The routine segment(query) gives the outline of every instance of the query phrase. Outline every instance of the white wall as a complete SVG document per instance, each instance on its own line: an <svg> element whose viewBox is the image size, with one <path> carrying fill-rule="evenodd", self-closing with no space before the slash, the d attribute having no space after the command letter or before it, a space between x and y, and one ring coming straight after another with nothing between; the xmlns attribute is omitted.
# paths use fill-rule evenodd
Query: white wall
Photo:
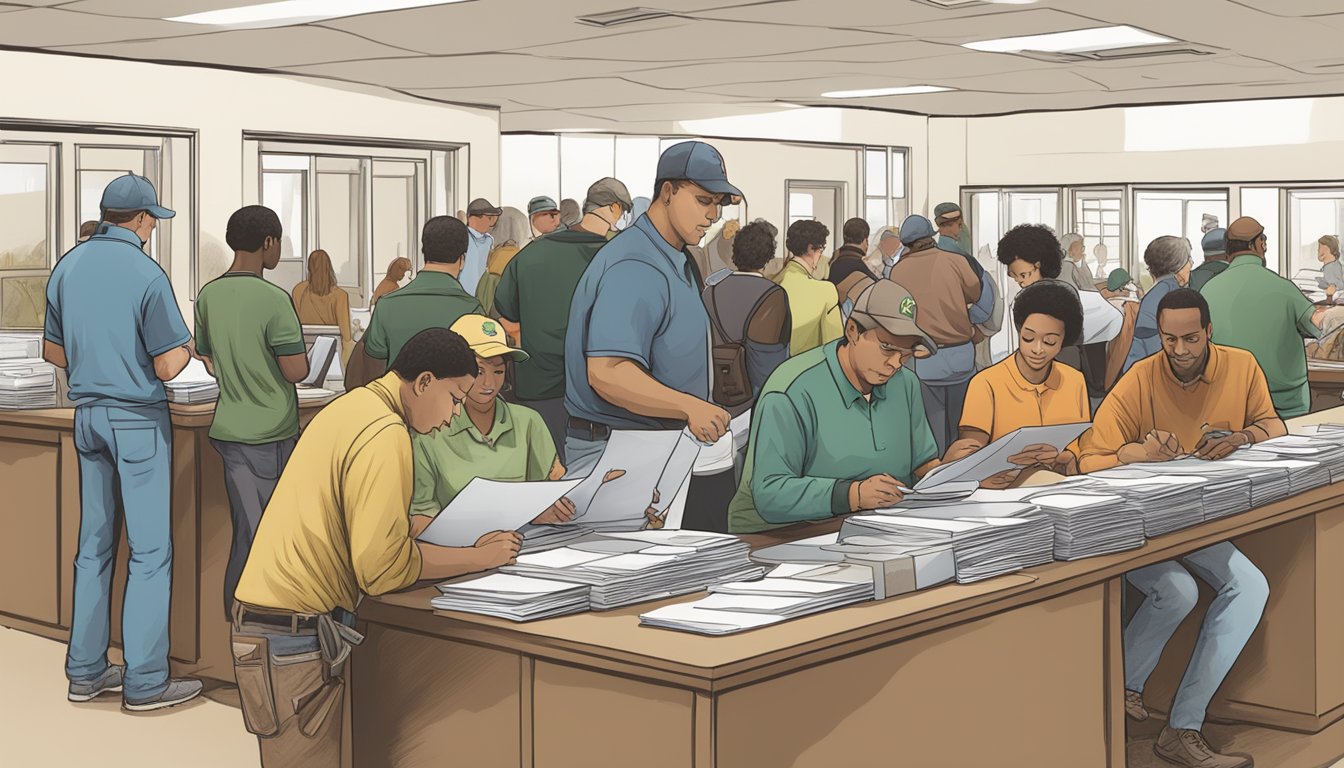
<svg viewBox="0 0 1344 768"><path fill-rule="evenodd" d="M460 160L456 197L460 208L473 196L495 197L499 192L499 118L494 110L444 106L372 89L334 88L313 80L208 69L41 54L0 51L0 72L29 74L0 79L0 118L196 130L199 247L203 256L227 253L223 233L229 214L255 197L255 190L244 190L243 131L250 131L467 144ZM191 253L174 251L171 272L176 295L190 323ZM126 84L129 93L116 93L102 88L102 84ZM65 229L77 228L78 222L64 222Z"/></svg>

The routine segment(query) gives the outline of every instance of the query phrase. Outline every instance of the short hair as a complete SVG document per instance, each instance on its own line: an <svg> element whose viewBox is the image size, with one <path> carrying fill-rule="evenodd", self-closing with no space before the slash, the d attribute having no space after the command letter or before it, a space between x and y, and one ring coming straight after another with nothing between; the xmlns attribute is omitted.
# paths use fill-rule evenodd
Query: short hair
<svg viewBox="0 0 1344 768"><path fill-rule="evenodd" d="M811 248L824 248L830 234L829 229L821 222L811 219L804 219L793 222L788 228L786 234L786 246L789 253L795 256L800 256L806 253Z"/></svg>
<svg viewBox="0 0 1344 768"><path fill-rule="evenodd" d="M743 227L732 240L732 261L739 271L758 271L771 261L775 254L777 243L769 225L763 222L754 222Z"/></svg>
<svg viewBox="0 0 1344 768"><path fill-rule="evenodd" d="M1070 233L1063 236L1060 240L1061 248L1066 255L1071 250L1074 245L1083 243L1084 239L1082 236L1076 233Z"/></svg>
<svg viewBox="0 0 1344 768"><path fill-rule="evenodd" d="M96 233L98 226L98 221L84 221L79 228L78 238L85 239L92 237Z"/></svg>
<svg viewBox="0 0 1344 768"><path fill-rule="evenodd" d="M101 209L101 215L103 222L107 224L118 225L128 223L133 220L142 213L148 214L148 211L144 209L126 210L121 210Z"/></svg>
<svg viewBox="0 0 1344 768"><path fill-rule="evenodd" d="M673 193L674 194L679 191L682 187L691 182L686 179L661 178L656 180L653 192L652 200L656 200L661 194L661 190L665 184L671 184Z"/></svg>
<svg viewBox="0 0 1344 768"><path fill-rule="evenodd" d="M1171 291L1164 296L1159 303L1157 315L1159 319L1163 311L1181 309L1199 309L1201 327L1208 328L1211 323L1211 318L1208 303L1201 293L1193 289L1187 288L1180 288Z"/></svg>
<svg viewBox="0 0 1344 768"><path fill-rule="evenodd" d="M854 245L862 243L868 239L870 235L870 226L864 219L858 218L851 218L845 222L842 228L843 245Z"/></svg>
<svg viewBox="0 0 1344 768"><path fill-rule="evenodd" d="M1059 242L1051 228L1037 224L1024 224L1012 228L998 241L997 260L1006 266L1019 259L1031 264L1038 264L1043 278L1056 278L1061 274L1063 254Z"/></svg>
<svg viewBox="0 0 1344 768"><path fill-rule="evenodd" d="M462 336L446 328L429 328L418 333L405 343L390 367L403 381L411 381L428 371L435 379L454 378L470 375L474 377L479 372L476 356Z"/></svg>
<svg viewBox="0 0 1344 768"><path fill-rule="evenodd" d="M563 226L570 227L577 225L583 219L583 215L579 202L573 199L566 198L559 203L558 208Z"/></svg>
<svg viewBox="0 0 1344 768"><path fill-rule="evenodd" d="M469 238L466 224L454 217L446 216L436 216L427 221L422 230L422 252L427 263L454 264L460 261L468 250Z"/></svg>
<svg viewBox="0 0 1344 768"><path fill-rule="evenodd" d="M1326 246L1333 256L1339 259L1341 254L1340 247L1340 238L1334 235L1325 235L1318 239L1318 244Z"/></svg>
<svg viewBox="0 0 1344 768"><path fill-rule="evenodd" d="M1064 323L1065 331L1062 346L1069 347L1077 345L1083 333L1083 311L1078 293L1070 286L1056 281L1040 281L1021 290L1015 297L1012 308L1012 315L1016 328L1020 331L1029 316L1033 314L1043 314L1054 318Z"/></svg>
<svg viewBox="0 0 1344 768"><path fill-rule="evenodd" d="M282 234L282 225L278 216L272 209L259 205L241 207L231 215L227 223L225 239L228 247L236 252L248 253L257 251L261 248L266 237L270 237L278 241Z"/></svg>
<svg viewBox="0 0 1344 768"><path fill-rule="evenodd" d="M1192 246L1186 239L1174 236L1161 236L1150 243L1144 253L1144 262L1153 278L1160 278L1175 273L1191 261Z"/></svg>

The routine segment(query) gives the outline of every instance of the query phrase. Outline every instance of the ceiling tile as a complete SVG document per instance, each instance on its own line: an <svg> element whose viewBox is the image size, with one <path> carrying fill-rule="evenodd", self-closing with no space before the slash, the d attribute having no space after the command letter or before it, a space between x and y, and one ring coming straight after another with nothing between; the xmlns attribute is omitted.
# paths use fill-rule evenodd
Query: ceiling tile
<svg viewBox="0 0 1344 768"><path fill-rule="evenodd" d="M587 42L564 43L523 49L528 52L560 57L573 56L625 62L691 62L699 60L731 61L761 56L820 51L843 46L883 42L886 36L872 32L786 26L761 28L747 23L707 21L687 21L675 28L652 30L641 29L605 39L599 45Z"/></svg>
<svg viewBox="0 0 1344 768"><path fill-rule="evenodd" d="M236 30L138 42L112 43L59 47L55 49L81 53L89 53L150 60L189 61L225 65L243 65L260 68L278 68L322 62L348 61L382 57L411 56L415 54L372 42L344 32L309 26L283 28Z"/></svg>
<svg viewBox="0 0 1344 768"><path fill-rule="evenodd" d="M61 46L174 36L199 32L198 26L153 20L92 16L56 8L35 8L5 15L4 23L0 25L0 44L36 48L52 48Z"/></svg>
<svg viewBox="0 0 1344 768"><path fill-rule="evenodd" d="M566 79L597 77L611 74L623 68L604 61L577 59L560 61L532 55L511 53L462 56L392 58L286 68L292 73L376 83L402 89L422 89L467 87L490 88L503 85L562 81Z"/></svg>

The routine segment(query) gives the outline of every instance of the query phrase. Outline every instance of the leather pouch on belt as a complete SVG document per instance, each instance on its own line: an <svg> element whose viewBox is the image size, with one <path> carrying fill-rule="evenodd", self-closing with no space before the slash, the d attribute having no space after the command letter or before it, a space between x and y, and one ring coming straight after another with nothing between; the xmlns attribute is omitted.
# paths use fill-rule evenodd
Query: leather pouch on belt
<svg viewBox="0 0 1344 768"><path fill-rule="evenodd" d="M343 715L336 712L337 704L341 702L344 685L344 680L340 678L331 678L314 694L305 701L300 702L296 708L300 731L305 736L311 738L317 736L332 715L339 717Z"/></svg>
<svg viewBox="0 0 1344 768"><path fill-rule="evenodd" d="M235 673L246 727L249 732L264 737L274 736L279 730L279 726L268 661L269 655L269 643L266 637L235 634L232 639Z"/></svg>

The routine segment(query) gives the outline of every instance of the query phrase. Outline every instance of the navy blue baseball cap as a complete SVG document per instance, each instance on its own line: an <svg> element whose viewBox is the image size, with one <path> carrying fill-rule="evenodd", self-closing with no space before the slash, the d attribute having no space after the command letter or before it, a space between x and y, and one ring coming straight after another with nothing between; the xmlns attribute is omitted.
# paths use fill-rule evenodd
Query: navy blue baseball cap
<svg viewBox="0 0 1344 768"><path fill-rule="evenodd" d="M689 141L674 145L662 153L657 166L657 180L689 180L711 193L745 198L744 193L728 182L724 160L718 150L705 142Z"/></svg>
<svg viewBox="0 0 1344 768"><path fill-rule="evenodd" d="M899 231L901 242L908 246L920 240L934 237L936 230L932 224L925 216L915 214L907 217L901 225Z"/></svg>
<svg viewBox="0 0 1344 768"><path fill-rule="evenodd" d="M144 210L156 219L170 219L175 216L175 212L159 205L156 192L152 184L146 177L128 174L115 179L106 186L101 199L100 208L104 211L135 211Z"/></svg>

